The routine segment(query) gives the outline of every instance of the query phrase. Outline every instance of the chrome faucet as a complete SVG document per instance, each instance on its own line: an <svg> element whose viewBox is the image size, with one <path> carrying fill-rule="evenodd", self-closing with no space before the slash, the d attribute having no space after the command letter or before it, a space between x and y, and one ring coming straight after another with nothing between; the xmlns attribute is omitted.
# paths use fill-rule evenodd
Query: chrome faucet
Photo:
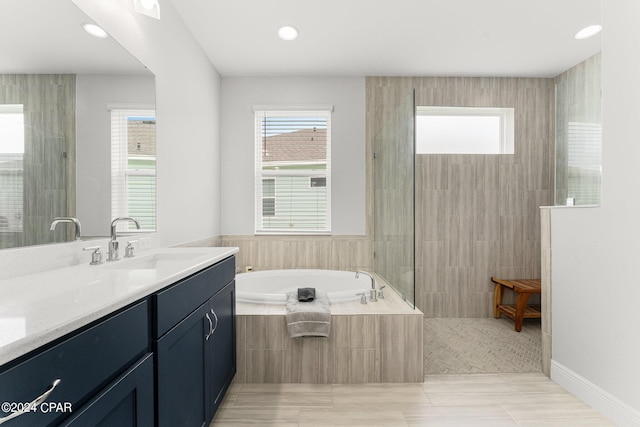
<svg viewBox="0 0 640 427"><path fill-rule="evenodd" d="M73 223L75 228L75 241L79 241L81 237L81 226L80 222L77 218L69 217L55 217L53 222L52 222L50 227L50 231L54 231L59 223Z"/></svg>
<svg viewBox="0 0 640 427"><path fill-rule="evenodd" d="M109 243L107 261L115 261L119 259L118 251L117 232L117 223L123 221L130 221L135 224L137 229L140 229L140 223L136 219L129 217L119 217L114 219L111 223L111 239Z"/></svg>
<svg viewBox="0 0 640 427"><path fill-rule="evenodd" d="M377 302L377 296L374 277L369 273L364 271L357 271L355 276L356 280L359 276L361 274L367 275L371 280L371 285L370 296L369 300L372 302Z"/></svg>

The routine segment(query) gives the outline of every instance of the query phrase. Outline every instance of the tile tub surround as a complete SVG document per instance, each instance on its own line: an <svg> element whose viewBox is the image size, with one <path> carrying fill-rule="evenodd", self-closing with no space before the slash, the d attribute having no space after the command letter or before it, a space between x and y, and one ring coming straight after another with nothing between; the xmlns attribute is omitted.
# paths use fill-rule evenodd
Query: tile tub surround
<svg viewBox="0 0 640 427"><path fill-rule="evenodd" d="M365 305L355 302L331 305L332 319L330 338L288 338L284 316L285 306L238 303L237 356L238 370L235 381L239 383L317 383L326 384L369 383L400 383L423 382L423 352L422 348L423 314L418 310L413 310L392 291L388 291L383 300Z"/></svg>
<svg viewBox="0 0 640 427"><path fill-rule="evenodd" d="M236 266L244 271L245 266L252 266L255 271L261 270L288 269L294 268L303 269L322 269L355 271L359 270L373 271L372 246L371 240L365 236L280 236L226 235L221 237L220 242L221 246L229 246L241 248L237 258Z"/></svg>

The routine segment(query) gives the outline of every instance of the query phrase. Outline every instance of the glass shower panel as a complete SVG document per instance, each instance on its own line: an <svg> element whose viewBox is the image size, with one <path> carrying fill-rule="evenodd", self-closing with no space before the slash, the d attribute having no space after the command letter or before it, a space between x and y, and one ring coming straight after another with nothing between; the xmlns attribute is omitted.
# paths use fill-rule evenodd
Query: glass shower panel
<svg viewBox="0 0 640 427"><path fill-rule="evenodd" d="M414 272L415 262L414 201L415 115L415 95L413 90L388 119L383 128L375 138L374 147L374 271L383 278L400 293L410 306L415 307L415 287Z"/></svg>
<svg viewBox="0 0 640 427"><path fill-rule="evenodd" d="M600 205L601 175L602 127L601 88L601 55L597 54L568 70L556 78L556 138L555 205Z"/></svg>

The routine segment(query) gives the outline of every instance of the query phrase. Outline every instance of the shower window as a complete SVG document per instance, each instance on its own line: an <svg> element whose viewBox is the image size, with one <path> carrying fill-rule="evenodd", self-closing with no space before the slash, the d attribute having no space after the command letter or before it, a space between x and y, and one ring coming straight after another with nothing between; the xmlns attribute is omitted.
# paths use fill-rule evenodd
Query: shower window
<svg viewBox="0 0 640 427"><path fill-rule="evenodd" d="M418 154L514 154L514 108L442 107L418 106L416 110L416 150Z"/></svg>
<svg viewBox="0 0 640 427"><path fill-rule="evenodd" d="M331 108L327 107L320 109L277 109L273 107L266 109L254 107L255 113L255 230L256 234L328 234L331 230L330 192L331 188L330 148Z"/></svg>

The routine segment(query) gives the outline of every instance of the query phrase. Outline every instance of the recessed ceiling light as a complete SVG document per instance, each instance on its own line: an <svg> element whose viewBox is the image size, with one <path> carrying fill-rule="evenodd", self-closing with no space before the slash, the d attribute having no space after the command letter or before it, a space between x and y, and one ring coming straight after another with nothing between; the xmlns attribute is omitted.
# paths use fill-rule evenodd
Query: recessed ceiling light
<svg viewBox="0 0 640 427"><path fill-rule="evenodd" d="M298 36L298 31L295 27L291 26L282 26L278 31L278 36L282 39L288 41L295 40Z"/></svg>
<svg viewBox="0 0 640 427"><path fill-rule="evenodd" d="M89 34L96 37L101 38L106 38L108 35L105 30L95 24L89 23L82 23L82 28Z"/></svg>
<svg viewBox="0 0 640 427"><path fill-rule="evenodd" d="M575 39L581 40L584 39L594 36L599 33L602 29L602 25L592 25L587 27L586 27L578 32L575 36Z"/></svg>
<svg viewBox="0 0 640 427"><path fill-rule="evenodd" d="M156 19L160 19L160 6L158 0L134 0L134 10L139 13Z"/></svg>

